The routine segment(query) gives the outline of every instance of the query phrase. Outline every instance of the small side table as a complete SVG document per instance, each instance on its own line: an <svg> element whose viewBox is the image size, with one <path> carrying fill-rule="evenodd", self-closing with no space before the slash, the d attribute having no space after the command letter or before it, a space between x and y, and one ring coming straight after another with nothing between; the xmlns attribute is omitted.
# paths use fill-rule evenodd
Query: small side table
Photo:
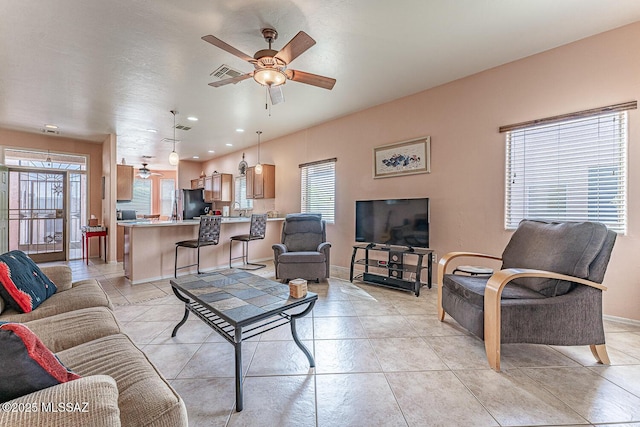
<svg viewBox="0 0 640 427"><path fill-rule="evenodd" d="M103 249L105 264L107 261L107 240L108 230L106 227L104 230L98 231L94 231L82 230L82 252L83 260L85 260L85 253L86 255L86 263L88 266L89 252L89 239L92 237L99 237L99 243L101 243L100 240L103 240ZM99 252L100 257L103 255ZM100 244L99 247L100 250Z"/></svg>

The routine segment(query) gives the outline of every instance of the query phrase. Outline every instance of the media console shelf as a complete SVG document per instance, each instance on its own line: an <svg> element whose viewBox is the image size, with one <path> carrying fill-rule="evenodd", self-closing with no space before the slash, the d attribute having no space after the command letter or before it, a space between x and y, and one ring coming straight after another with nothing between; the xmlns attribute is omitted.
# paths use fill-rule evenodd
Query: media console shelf
<svg viewBox="0 0 640 427"><path fill-rule="evenodd" d="M421 272L423 268L423 261L426 255L427 261L427 287L432 288L432 274L433 250L425 248L408 248L404 246L373 244L358 244L353 246L353 250L350 268L350 281L359 280L367 283L385 286L414 292L417 297L420 293L421 284ZM370 257L370 252L389 254L385 260L378 257ZM354 276L354 265L364 265L364 270ZM370 271L371 268L385 270L386 274ZM364 251L364 258L357 259L358 251ZM415 275L415 280L411 280L411 275ZM408 263L415 260L415 263Z"/></svg>

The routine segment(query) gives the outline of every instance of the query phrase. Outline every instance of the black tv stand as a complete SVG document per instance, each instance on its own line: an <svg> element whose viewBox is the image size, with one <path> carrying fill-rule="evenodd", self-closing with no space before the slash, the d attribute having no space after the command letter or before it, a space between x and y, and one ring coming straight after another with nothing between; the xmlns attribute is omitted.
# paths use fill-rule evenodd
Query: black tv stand
<svg viewBox="0 0 640 427"><path fill-rule="evenodd" d="M414 292L417 297L420 293L421 284L421 272L423 268L423 262L425 255L427 259L427 288L432 288L432 276L433 250L426 248L416 248L404 246L367 244L358 244L353 246L353 250L350 268L350 281L359 280L368 283ZM388 252L387 259L374 258L370 257L370 252ZM364 265L364 270L354 276L354 265ZM364 251L364 258L357 259L358 250ZM407 264L412 256L417 257L414 264ZM415 275L415 280L411 280L411 275ZM370 271L372 269L379 269L378 272ZM387 273L380 272L381 270Z"/></svg>

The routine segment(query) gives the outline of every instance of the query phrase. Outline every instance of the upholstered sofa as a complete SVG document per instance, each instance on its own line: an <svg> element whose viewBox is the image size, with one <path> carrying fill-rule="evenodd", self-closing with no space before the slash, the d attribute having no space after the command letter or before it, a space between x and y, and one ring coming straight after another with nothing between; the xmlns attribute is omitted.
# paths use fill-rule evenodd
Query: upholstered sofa
<svg viewBox="0 0 640 427"><path fill-rule="evenodd" d="M186 408L183 401L152 364L123 331L114 314L109 298L96 280L92 279L72 282L70 268L66 266L41 267L42 272L56 285L57 291L31 312L19 313L0 298L0 322L17 322L27 326L66 367L81 378L36 391L3 403L0 413L0 426L164 426L187 426ZM0 370L6 361L0 360Z"/></svg>

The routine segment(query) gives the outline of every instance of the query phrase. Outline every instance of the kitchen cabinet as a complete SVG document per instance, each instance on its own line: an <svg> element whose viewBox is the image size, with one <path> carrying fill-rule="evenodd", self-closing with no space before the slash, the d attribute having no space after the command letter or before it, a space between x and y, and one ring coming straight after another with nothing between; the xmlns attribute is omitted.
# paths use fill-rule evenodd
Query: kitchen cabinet
<svg viewBox="0 0 640 427"><path fill-rule="evenodd" d="M275 165L262 164L263 169L262 174L255 174L255 166L247 168L246 177L246 199L252 199L275 198Z"/></svg>
<svg viewBox="0 0 640 427"><path fill-rule="evenodd" d="M208 176L203 178L204 184L203 189L204 187L203 197L205 202L210 203L214 201L213 194L213 189L212 176Z"/></svg>
<svg viewBox="0 0 640 427"><path fill-rule="evenodd" d="M126 165L122 165L118 164L116 169L117 175L116 179L117 181L117 200L124 200L128 201L132 200L133 196L133 192L134 170L133 166Z"/></svg>
<svg viewBox="0 0 640 427"><path fill-rule="evenodd" d="M203 177L199 179L193 180L191 188L194 189L203 188L204 190L203 194L205 202L209 203L217 201L230 202L232 198L231 192L233 176L230 174L215 173L210 176Z"/></svg>
<svg viewBox="0 0 640 427"><path fill-rule="evenodd" d="M233 176L230 174L218 173L220 174L214 174L210 177L211 179L211 192L212 194L211 201L231 202L232 198L232 190ZM206 193L206 183L205 185L205 195Z"/></svg>
<svg viewBox="0 0 640 427"><path fill-rule="evenodd" d="M199 177L201 178L193 179L191 181L191 189L198 189L203 188L204 190L205 184L204 177Z"/></svg>

